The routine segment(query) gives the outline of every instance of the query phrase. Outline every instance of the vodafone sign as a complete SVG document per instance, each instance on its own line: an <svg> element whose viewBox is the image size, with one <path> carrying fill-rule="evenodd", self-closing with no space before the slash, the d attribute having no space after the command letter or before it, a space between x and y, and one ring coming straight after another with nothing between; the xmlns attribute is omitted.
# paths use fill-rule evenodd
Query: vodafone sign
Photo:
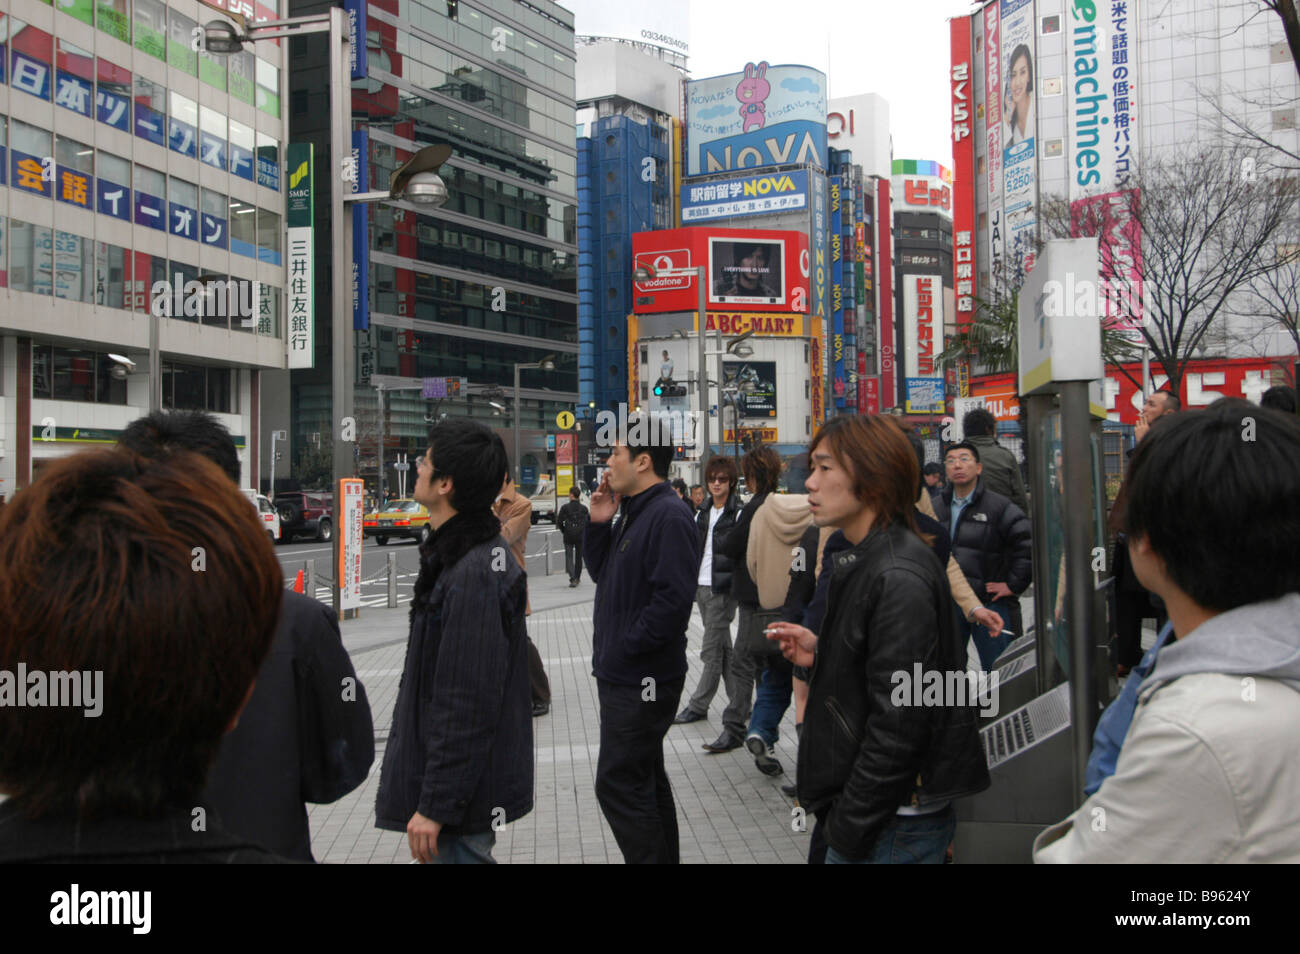
<svg viewBox="0 0 1300 954"><path fill-rule="evenodd" d="M687 248L677 248L634 253L634 269L645 268L656 273L660 273L671 270L692 267L691 249ZM694 288L694 275L672 276L657 275L652 279L632 282L634 291L637 295L662 291L687 290Z"/></svg>

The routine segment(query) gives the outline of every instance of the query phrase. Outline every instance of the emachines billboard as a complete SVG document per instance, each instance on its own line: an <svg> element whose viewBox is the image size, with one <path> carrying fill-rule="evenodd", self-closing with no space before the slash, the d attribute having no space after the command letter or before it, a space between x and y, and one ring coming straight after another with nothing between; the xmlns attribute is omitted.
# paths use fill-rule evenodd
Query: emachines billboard
<svg viewBox="0 0 1300 954"><path fill-rule="evenodd" d="M697 268L705 263L708 277L707 304L709 308L807 314L810 300L809 278L810 268L808 238L803 232L697 227L634 233L633 240L634 267L644 267L656 273L655 277L633 283L635 313L696 311L698 303L695 272L682 275L663 275L668 270Z"/></svg>

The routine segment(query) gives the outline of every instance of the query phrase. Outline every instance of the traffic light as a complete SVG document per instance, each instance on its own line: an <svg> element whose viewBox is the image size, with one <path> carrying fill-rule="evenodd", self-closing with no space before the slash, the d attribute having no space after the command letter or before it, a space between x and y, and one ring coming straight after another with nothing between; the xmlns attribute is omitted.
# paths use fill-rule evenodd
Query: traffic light
<svg viewBox="0 0 1300 954"><path fill-rule="evenodd" d="M663 379L661 377L655 384L653 391L655 396L660 397L664 395L665 391L665 387Z"/></svg>

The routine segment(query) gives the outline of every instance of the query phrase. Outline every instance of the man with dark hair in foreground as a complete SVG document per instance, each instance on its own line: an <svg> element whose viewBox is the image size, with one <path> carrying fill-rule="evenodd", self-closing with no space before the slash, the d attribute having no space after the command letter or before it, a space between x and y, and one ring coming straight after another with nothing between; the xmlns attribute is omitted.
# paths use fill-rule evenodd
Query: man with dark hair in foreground
<svg viewBox="0 0 1300 954"><path fill-rule="evenodd" d="M202 801L229 831L245 836L291 859L313 862L308 815L304 803L326 804L336 801L363 783L374 760L374 729L368 698L345 649L333 611L313 598L290 590L285 591L276 636L237 727L224 738ZM196 451L219 465L237 488L241 476L237 450L228 430L212 415L199 411L156 411L129 424L118 443L150 459L162 459L178 451Z"/></svg>
<svg viewBox="0 0 1300 954"><path fill-rule="evenodd" d="M429 429L429 451L420 459L414 498L429 510L432 535L420 548L421 566L414 590L407 651L376 801L376 827L407 833L412 857L423 863L495 863L491 853L497 831L533 808L533 763L532 711L525 626L526 575L513 558L493 507L509 464L500 437L475 421L450 419Z"/></svg>
<svg viewBox="0 0 1300 954"><path fill-rule="evenodd" d="M0 736L0 823L0 862L96 862L237 863L285 861L244 835L229 832L201 810L204 783L224 735L235 727L274 636L283 591L282 572L255 511L214 463L181 449L156 462L117 448L83 453L52 463L0 513ZM34 674L48 675L48 695L38 703L29 695ZM26 671L23 708L15 701L13 675L21 664Z"/></svg>
<svg viewBox="0 0 1300 954"><path fill-rule="evenodd" d="M1295 541L1300 535L1300 427L1293 417L1236 399L1221 399L1203 411L1174 416L1158 425L1138 446L1127 475L1129 494L1123 517L1129 556L1141 584L1163 598L1176 641L1163 647L1139 689L1136 708L1113 773L1070 818L1040 834L1034 846L1037 862L1297 863L1300 857L1300 740L1300 626L1300 564L1295 559Z"/></svg>
<svg viewBox="0 0 1300 954"><path fill-rule="evenodd" d="M701 543L692 517L666 479L673 452L672 435L663 418L629 414L624 442L615 446L607 461L609 469L592 498L583 547L590 576L597 585L594 608L593 673L597 679L600 710L600 745L595 784L598 801L627 863L678 863L679 857L678 827L670 782L665 769L662 741L673 721L686 673L686 630L695 593Z"/></svg>

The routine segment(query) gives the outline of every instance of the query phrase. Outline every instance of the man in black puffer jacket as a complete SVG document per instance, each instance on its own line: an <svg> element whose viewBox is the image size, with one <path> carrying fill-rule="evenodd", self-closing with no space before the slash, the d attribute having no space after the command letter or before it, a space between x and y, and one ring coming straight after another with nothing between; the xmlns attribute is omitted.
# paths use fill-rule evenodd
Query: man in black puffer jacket
<svg viewBox="0 0 1300 954"><path fill-rule="evenodd" d="M742 506L735 490L739 477L733 459L719 456L711 459L706 469L706 480L711 496L710 505L701 507L696 516L702 553L698 574L696 597L704 631L700 657L703 669L697 688L686 706L675 718L674 724L687 724L705 719L720 680L726 685L729 699L735 694L731 668L732 646L730 627L736 612L736 603L730 593L733 570L731 558L715 550L714 541L719 536L724 537L734 525Z"/></svg>
<svg viewBox="0 0 1300 954"><path fill-rule="evenodd" d="M788 622L770 624L769 633L792 663L812 667L798 766L799 803L818 817L812 843L826 842L826 863L941 863L956 828L952 800L986 789L990 781L978 733L978 713L966 691L965 646L955 629L946 572L930 546L917 535L914 506L921 472L908 442L894 424L875 415L832 418L814 438L809 453L811 473L805 484L816 524L840 527L851 548L834 554L820 635ZM936 676L944 690L935 698L919 690Z"/></svg>
<svg viewBox="0 0 1300 954"><path fill-rule="evenodd" d="M945 462L950 484L934 502L937 520L949 528L953 555L976 595L1005 621L1006 627L998 637L991 637L983 625L962 620L960 626L964 637L973 637L983 670L990 671L997 657L1016 635L1023 635L1019 598L1032 580L1032 546L1030 526L1027 516L1006 497L985 488L981 479L980 451L975 445L964 442L949 446L945 454Z"/></svg>
<svg viewBox="0 0 1300 954"><path fill-rule="evenodd" d="M525 628L526 576L513 557L491 508L509 464L500 438L482 424L452 419L431 427L428 452L419 462L414 498L428 508L433 535L420 547L421 567L414 589L407 652L376 800L376 827L407 832L413 858L425 863L494 863L490 852L501 826L530 812L533 805L532 707Z"/></svg>

